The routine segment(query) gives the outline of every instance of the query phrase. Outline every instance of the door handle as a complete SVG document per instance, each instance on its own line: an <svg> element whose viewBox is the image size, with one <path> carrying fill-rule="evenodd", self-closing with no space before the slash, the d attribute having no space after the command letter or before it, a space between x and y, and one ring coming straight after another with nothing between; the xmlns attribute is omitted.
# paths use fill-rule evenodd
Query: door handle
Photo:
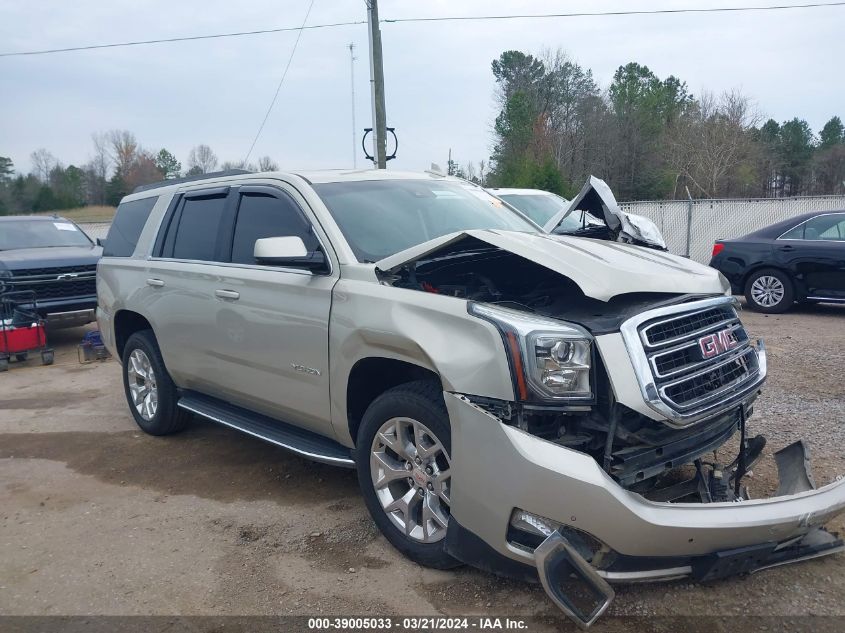
<svg viewBox="0 0 845 633"><path fill-rule="evenodd" d="M146 281L147 286L156 287L161 287L165 286L165 282L163 280L155 278L150 278L146 279Z"/></svg>
<svg viewBox="0 0 845 633"><path fill-rule="evenodd" d="M222 289L219 289L214 292L215 296L221 299L231 300L235 300L239 299L239 293L235 291Z"/></svg>
<svg viewBox="0 0 845 633"><path fill-rule="evenodd" d="M790 251L794 249L794 247L790 245L782 245L784 246L780 246L779 249L785 251Z"/></svg>

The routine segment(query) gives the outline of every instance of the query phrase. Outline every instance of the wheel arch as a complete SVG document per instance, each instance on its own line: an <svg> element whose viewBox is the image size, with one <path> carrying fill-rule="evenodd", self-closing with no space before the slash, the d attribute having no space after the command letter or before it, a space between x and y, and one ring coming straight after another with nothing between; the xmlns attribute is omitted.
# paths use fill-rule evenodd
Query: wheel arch
<svg viewBox="0 0 845 633"><path fill-rule="evenodd" d="M439 374L427 367L405 360L383 356L369 356L360 359L353 365L346 382L346 415L347 429L354 445L364 412L375 399L389 389L403 384L420 380L429 380L438 384L442 388L443 383Z"/></svg>
<svg viewBox="0 0 845 633"><path fill-rule="evenodd" d="M114 319L114 325L115 347L118 354L118 358L122 358L126 343L131 335L142 330L153 329L149 320L139 313L128 309L123 309L116 313Z"/></svg>

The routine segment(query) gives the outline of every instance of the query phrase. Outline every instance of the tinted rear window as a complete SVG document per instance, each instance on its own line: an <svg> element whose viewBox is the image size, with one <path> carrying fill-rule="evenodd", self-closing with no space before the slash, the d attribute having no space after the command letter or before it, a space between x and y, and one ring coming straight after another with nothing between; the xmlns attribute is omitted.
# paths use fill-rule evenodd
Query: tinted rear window
<svg viewBox="0 0 845 633"><path fill-rule="evenodd" d="M173 257L179 259L209 261L214 261L216 256L217 238L226 202L226 195L217 197L197 198L189 198L185 200L175 237L173 249Z"/></svg>
<svg viewBox="0 0 845 633"><path fill-rule="evenodd" d="M121 203L118 208L114 219L109 230L103 250L103 256L128 257L132 255L144 226L158 198L156 195L152 197Z"/></svg>

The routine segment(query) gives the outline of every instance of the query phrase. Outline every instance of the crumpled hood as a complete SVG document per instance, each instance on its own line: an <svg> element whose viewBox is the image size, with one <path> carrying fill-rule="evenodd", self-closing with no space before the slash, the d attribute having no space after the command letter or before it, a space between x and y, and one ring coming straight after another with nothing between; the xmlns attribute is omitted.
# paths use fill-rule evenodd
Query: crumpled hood
<svg viewBox="0 0 845 633"><path fill-rule="evenodd" d="M601 179L591 176L582 189L567 207L551 218L543 227L548 232L554 232L564 219L577 210L587 211L595 217L601 219L614 234L624 243L639 242L666 250L666 243L657 226L649 219L643 216L627 213L621 210L609 186Z"/></svg>
<svg viewBox="0 0 845 633"><path fill-rule="evenodd" d="M47 268L92 265L96 264L102 255L102 247L93 246L76 246L41 248L31 248L0 251L0 270L7 269L12 271L36 268Z"/></svg>
<svg viewBox="0 0 845 633"><path fill-rule="evenodd" d="M477 242L466 239L471 237L539 264L569 278L589 297L604 301L621 294L642 292L689 294L723 294L730 288L716 269L668 253L631 245L578 237L493 230L469 230L443 236L423 243L378 261L375 266L377 271L384 273L393 272L410 263L437 260L439 251L449 250L452 256L462 240L467 242L467 251L477 249Z"/></svg>

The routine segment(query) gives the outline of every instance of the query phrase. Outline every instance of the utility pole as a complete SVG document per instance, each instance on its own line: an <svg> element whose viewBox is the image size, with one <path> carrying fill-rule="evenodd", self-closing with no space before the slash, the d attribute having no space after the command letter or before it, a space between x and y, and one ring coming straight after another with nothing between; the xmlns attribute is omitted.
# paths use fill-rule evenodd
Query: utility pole
<svg viewBox="0 0 845 633"><path fill-rule="evenodd" d="M370 71L373 129L373 146L374 166L379 169L386 169L386 116L381 36L379 24L377 0L365 0L368 12L368 23L370 62Z"/></svg>
<svg viewBox="0 0 845 633"><path fill-rule="evenodd" d="M351 42L348 46L350 53L351 83L351 104L352 126L352 144L353 168L357 170L357 137L355 91L355 67L354 63L357 58L355 57L354 52L355 44Z"/></svg>

